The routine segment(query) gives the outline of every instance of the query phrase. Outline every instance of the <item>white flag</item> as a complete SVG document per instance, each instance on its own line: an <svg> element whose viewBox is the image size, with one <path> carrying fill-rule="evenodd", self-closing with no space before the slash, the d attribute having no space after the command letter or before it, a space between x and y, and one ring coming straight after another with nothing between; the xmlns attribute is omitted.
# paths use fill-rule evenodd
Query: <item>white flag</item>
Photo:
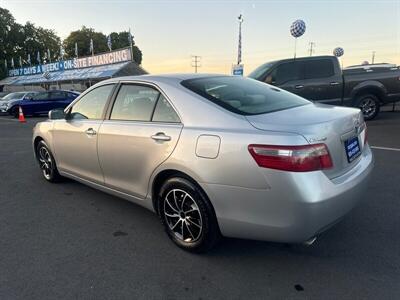
<svg viewBox="0 0 400 300"><path fill-rule="evenodd" d="M65 52L64 48L61 46L60 47L60 55L63 60L65 53Z"/></svg>
<svg viewBox="0 0 400 300"><path fill-rule="evenodd" d="M129 27L128 38L129 46L132 46L133 36L131 33L131 29Z"/></svg>
<svg viewBox="0 0 400 300"><path fill-rule="evenodd" d="M112 42L110 34L107 38L107 44L110 51L112 51Z"/></svg>
<svg viewBox="0 0 400 300"><path fill-rule="evenodd" d="M92 54L93 56L94 52L94 48L93 41L94 40L90 39L90 51Z"/></svg>

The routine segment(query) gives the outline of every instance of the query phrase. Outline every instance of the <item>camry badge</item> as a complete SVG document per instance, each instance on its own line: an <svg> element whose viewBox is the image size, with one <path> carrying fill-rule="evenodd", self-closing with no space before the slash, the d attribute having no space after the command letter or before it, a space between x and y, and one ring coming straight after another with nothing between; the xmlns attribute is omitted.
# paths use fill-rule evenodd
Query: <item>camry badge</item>
<svg viewBox="0 0 400 300"><path fill-rule="evenodd" d="M326 137L312 137L308 139L309 143L321 142L326 140L328 138Z"/></svg>

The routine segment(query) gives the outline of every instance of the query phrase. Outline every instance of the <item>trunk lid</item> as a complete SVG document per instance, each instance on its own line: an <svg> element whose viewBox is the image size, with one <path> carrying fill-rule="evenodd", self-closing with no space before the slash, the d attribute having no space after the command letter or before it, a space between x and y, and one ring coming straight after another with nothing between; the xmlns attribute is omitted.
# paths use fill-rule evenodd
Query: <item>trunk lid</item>
<svg viewBox="0 0 400 300"><path fill-rule="evenodd" d="M361 151L363 151L365 135L364 124L362 113L358 109L320 104L310 104L276 112L257 115L246 116L247 120L257 129L269 131L277 131L300 134L306 139L305 143L314 144L322 143L326 144L330 153L333 163L333 168L323 171L327 176L332 179L345 173L355 166L360 159L360 155L349 163L346 152L345 142L357 136L359 145Z"/></svg>

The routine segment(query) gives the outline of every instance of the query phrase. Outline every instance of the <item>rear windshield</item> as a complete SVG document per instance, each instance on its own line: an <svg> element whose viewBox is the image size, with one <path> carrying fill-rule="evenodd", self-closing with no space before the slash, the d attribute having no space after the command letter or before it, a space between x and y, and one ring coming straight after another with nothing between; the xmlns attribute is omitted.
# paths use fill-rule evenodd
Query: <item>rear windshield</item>
<svg viewBox="0 0 400 300"><path fill-rule="evenodd" d="M262 78L267 71L273 66L275 65L275 62L269 62L260 66L253 71L247 76L250 78L251 78L259 80L263 80L263 78Z"/></svg>
<svg viewBox="0 0 400 300"><path fill-rule="evenodd" d="M271 86L252 79L232 76L220 76L216 77L209 77L185 80L181 84L190 90L220 106L230 111L243 115L251 115L262 114L291 108L303 105L309 104L310 102L302 98Z"/></svg>

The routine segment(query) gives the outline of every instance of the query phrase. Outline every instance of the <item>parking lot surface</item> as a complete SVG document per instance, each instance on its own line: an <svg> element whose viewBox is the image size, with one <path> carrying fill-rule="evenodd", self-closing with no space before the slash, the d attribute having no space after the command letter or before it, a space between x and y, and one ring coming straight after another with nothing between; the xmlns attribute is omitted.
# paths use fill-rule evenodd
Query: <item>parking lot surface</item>
<svg viewBox="0 0 400 300"><path fill-rule="evenodd" d="M400 120L400 112L383 112L378 119L368 123L368 139L375 155L376 163L370 185L361 204L340 223L325 233L310 247L233 239L224 239L213 252L200 255L189 254L173 245L164 233L156 215L136 205L69 180L56 184L47 183L43 178L34 160L31 145L32 128L39 118L28 118L24 125L9 117L0 117L0 299L400 299L400 150Z"/></svg>

